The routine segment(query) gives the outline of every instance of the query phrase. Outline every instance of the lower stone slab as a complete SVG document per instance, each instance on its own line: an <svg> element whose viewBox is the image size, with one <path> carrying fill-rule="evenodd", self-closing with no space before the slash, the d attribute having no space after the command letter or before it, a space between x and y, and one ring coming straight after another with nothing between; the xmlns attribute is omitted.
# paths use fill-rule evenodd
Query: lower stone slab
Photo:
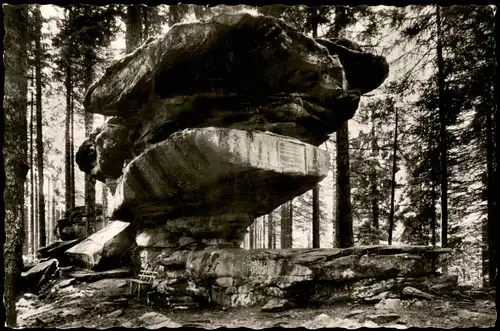
<svg viewBox="0 0 500 331"><path fill-rule="evenodd" d="M222 305L235 307L261 305L272 299L286 299L297 304L311 304L332 303L345 300L367 300L384 292L399 291L408 286L412 286L426 290L443 280L434 276L450 250L423 246L380 246L355 247L346 249L265 249L255 250L235 249L215 249L196 251L178 251L162 253L155 262L165 268L162 273L163 281L159 279L157 284L163 283L162 292L177 296L189 291L184 286L179 287L180 275L184 275L182 270L187 271L181 282L185 281L195 287L197 293L203 293L207 301ZM456 279L452 277L445 282L452 282Z"/></svg>
<svg viewBox="0 0 500 331"><path fill-rule="evenodd" d="M248 250L239 248L202 251L192 251L188 257L186 266L193 279L208 280L223 277L231 277L237 282L249 279L257 284L276 286L280 288L287 288L299 282L316 280L343 281L350 281L371 278L413 277L433 273L442 262L444 255L450 250L421 246L393 246L389 248L385 246L361 246L348 249L282 249L274 250L270 249Z"/></svg>

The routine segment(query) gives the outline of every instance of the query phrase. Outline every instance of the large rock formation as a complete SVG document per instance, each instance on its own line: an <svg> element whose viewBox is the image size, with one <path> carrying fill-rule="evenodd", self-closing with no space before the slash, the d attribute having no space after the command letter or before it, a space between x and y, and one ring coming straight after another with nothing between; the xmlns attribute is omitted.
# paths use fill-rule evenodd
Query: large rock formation
<svg viewBox="0 0 500 331"><path fill-rule="evenodd" d="M224 14L205 22L175 25L164 36L148 40L145 44L110 67L102 78L89 89L85 99L86 111L115 116L91 135L81 146L75 158L80 169L109 184L114 196L110 210L114 218L131 221L138 230L168 225L168 231L177 235L173 242L184 236L198 243L197 248L203 247L203 240L224 240L220 244L240 246L247 226L257 217L270 212L285 202L309 190L326 176L329 169L329 154L315 146L325 141L343 122L352 117L358 105L360 95L378 87L388 75L388 67L384 58L363 52L357 44L344 39L314 41L281 21L270 17L245 14L228 15Z"/></svg>
<svg viewBox="0 0 500 331"><path fill-rule="evenodd" d="M100 128L83 144L77 154L77 162L83 171L91 173L104 182L106 178L119 178L123 166L149 146L166 139L173 133L187 128L204 127L221 127L272 132L296 138L304 142L319 145L346 120L352 117L358 105L360 95L378 87L388 75L388 65L384 58L363 52L357 45L344 39L315 41L303 35L283 22L269 17L241 14L218 16L207 22L174 25L167 34L156 39L151 39L144 45L109 68L104 76L88 91L85 102L87 111L116 117Z"/></svg>
<svg viewBox="0 0 500 331"><path fill-rule="evenodd" d="M75 157L80 169L107 184L114 196L110 208L114 218L130 222L130 226L101 230L108 234L97 241L98 232L67 252L90 268L105 264L105 247L116 248L116 257L133 247L132 270L151 264L161 266L160 277L153 287L170 304L190 306L198 299L236 306L260 303L270 297L293 301L302 294L311 302L321 302L325 297L340 298L352 292L352 285L362 282L376 295L379 280L416 277L435 273L442 251L426 247L366 247L343 250L332 249L247 251L239 248L247 228L255 218L268 213L287 201L313 188L329 171L329 154L317 147L355 113L361 95L380 86L388 74L388 65L383 57L363 52L358 45L346 39L314 40L300 33L285 23L274 18L244 14L229 15L223 14L205 22L175 25L165 35L149 40L141 47L111 66L100 80L89 89L85 99L86 111L114 117L98 129L82 144Z"/></svg>

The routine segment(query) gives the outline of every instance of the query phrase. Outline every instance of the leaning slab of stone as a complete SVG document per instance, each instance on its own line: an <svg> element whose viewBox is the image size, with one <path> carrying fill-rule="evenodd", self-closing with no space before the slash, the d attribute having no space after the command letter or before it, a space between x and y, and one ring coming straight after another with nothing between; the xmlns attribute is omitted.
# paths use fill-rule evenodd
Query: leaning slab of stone
<svg viewBox="0 0 500 331"><path fill-rule="evenodd" d="M46 284L53 278L57 271L59 262L55 259L52 259L39 263L27 271L21 273L21 284L23 289L28 292L32 293L36 293Z"/></svg>
<svg viewBox="0 0 500 331"><path fill-rule="evenodd" d="M48 258L56 258L59 262L60 266L64 266L68 265L68 260L66 255L65 257L65 251L81 242L81 239L72 239L74 240L58 241L53 243L47 246L43 247L38 250L38 257L43 259Z"/></svg>
<svg viewBox="0 0 500 331"><path fill-rule="evenodd" d="M375 295L388 288L383 282L394 283L394 279L401 279L432 275L443 261L448 250L422 246L403 246L397 247L370 246L345 249L304 249L258 250L231 249L204 251L193 251L188 258L186 266L191 279L202 287L208 287L213 300L223 305L240 306L263 304L272 298L283 298L300 304L332 302L354 299ZM371 292L366 289L369 284L373 287Z"/></svg>
<svg viewBox="0 0 500 331"><path fill-rule="evenodd" d="M130 223L119 221L113 221L104 228L90 236L75 246L67 250L66 253L74 263L89 269L103 270L110 269L120 266L127 262L131 251L135 245L135 237L134 232Z"/></svg>

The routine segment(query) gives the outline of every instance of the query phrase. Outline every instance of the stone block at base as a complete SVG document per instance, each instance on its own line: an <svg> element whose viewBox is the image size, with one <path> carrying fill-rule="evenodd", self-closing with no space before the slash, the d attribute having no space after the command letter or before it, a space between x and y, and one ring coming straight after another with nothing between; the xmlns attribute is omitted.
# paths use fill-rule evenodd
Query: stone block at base
<svg viewBox="0 0 500 331"><path fill-rule="evenodd" d="M119 221L113 221L104 228L90 236L75 246L67 250L66 253L72 260L76 264L81 265L89 269L96 269L107 270L118 267L127 262L128 254L135 245L135 235L130 223Z"/></svg>

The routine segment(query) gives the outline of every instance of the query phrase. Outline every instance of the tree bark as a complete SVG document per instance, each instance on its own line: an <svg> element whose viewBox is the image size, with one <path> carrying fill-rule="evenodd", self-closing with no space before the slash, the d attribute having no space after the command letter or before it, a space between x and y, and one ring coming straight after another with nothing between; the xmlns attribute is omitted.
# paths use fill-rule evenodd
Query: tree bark
<svg viewBox="0 0 500 331"><path fill-rule="evenodd" d="M35 237L37 234L35 231L35 218L34 207L35 199L34 172L35 168L33 154L34 156L33 143L33 139L34 137L33 132L34 128L33 124L34 110L34 94L32 90L31 92L30 115L30 177L30 229L31 227L30 239L31 253L34 255L36 252L35 241L36 243ZM33 79L30 81L32 82L31 86L33 87Z"/></svg>
<svg viewBox="0 0 500 331"><path fill-rule="evenodd" d="M85 195L86 223L87 235L90 235L91 231L90 227L95 224L96 215L95 214L95 190L96 180L92 175L85 173L85 181L84 185ZM93 77L93 65L92 60L89 53L87 52L85 57L85 73L86 71L84 87L85 91L89 89L92 83ZM84 118L85 120L85 135L87 139L91 135L93 127L93 114L89 112L85 112Z"/></svg>
<svg viewBox="0 0 500 331"><path fill-rule="evenodd" d="M37 133L36 138L37 160L37 166L39 183L38 188L38 201L39 205L38 208L39 212L38 216L39 232L39 245L42 247L46 246L45 208L44 185L44 166L43 157L44 153L43 142L42 106L41 67L41 35L42 21L40 9L40 5L35 5L35 71L36 83L35 81L36 89L36 117Z"/></svg>
<svg viewBox="0 0 500 331"><path fill-rule="evenodd" d="M142 37L141 6L139 5L127 5L126 26L126 52L127 54L132 52L139 47L142 41Z"/></svg>
<svg viewBox="0 0 500 331"><path fill-rule="evenodd" d="M71 111L72 78L71 72L71 68L69 56L69 50L66 50L65 58L66 64L65 89L66 89L66 111L65 134L65 206L66 212L68 215L73 207L71 201L72 201L71 172L71 161L72 163L71 154L71 118L72 120Z"/></svg>
<svg viewBox="0 0 500 331"><path fill-rule="evenodd" d="M312 191L312 236L313 248L320 248L320 215L319 192L319 184L316 184ZM316 39L318 36L318 24L319 26L318 9L316 8L309 8L309 18L311 26L313 38Z"/></svg>
<svg viewBox="0 0 500 331"><path fill-rule="evenodd" d="M55 204L56 206L56 200L54 194L52 197L52 222L51 233L52 241L54 242L56 238L55 237L55 228L57 224L57 218L56 209Z"/></svg>
<svg viewBox="0 0 500 331"><path fill-rule="evenodd" d="M495 164L496 164L494 177L493 188L493 192L498 192L500 181L500 149L497 143L495 147L494 158L495 156ZM491 231L490 235L495 236L493 235L498 234L499 228L499 222L498 217L500 214L500 194L495 194L495 209L494 209L496 217L492 219L491 226ZM499 247L498 240L494 240L494 245L495 253L494 260L496 263L496 277L495 281L496 283L497 294L499 285L498 282L498 274L500 271L500 260ZM500 141L500 117L498 113L498 106L496 106L493 113L495 126L495 142ZM496 299L495 300L496 304L497 318L495 325L496 328L500 327L500 320L498 317L500 313L500 296L496 295ZM497 36L500 32L500 24L498 24L498 16L496 23L495 30Z"/></svg>
<svg viewBox="0 0 500 331"><path fill-rule="evenodd" d="M441 22L440 7L436 5L437 44L438 85L439 101L440 140L440 168L441 190L441 215L442 235L441 242L443 248L448 246L448 185L447 160L447 141L446 118L446 113L444 91L444 66L442 50ZM447 267L444 263L443 268L443 272L447 272Z"/></svg>
<svg viewBox="0 0 500 331"><path fill-rule="evenodd" d="M391 191L391 203L389 219L389 229L388 244L392 246L392 240L394 224L395 202L395 194L396 180L397 160L397 156L396 158L398 139L397 141L398 135L398 111L395 107L395 127L394 131L393 154L392 172Z"/></svg>
<svg viewBox="0 0 500 331"><path fill-rule="evenodd" d="M340 248L345 248L353 246L353 229L351 208L350 195L350 182L349 159L348 123L346 120L337 132L337 207L336 238L336 245Z"/></svg>
<svg viewBox="0 0 500 331"><path fill-rule="evenodd" d="M143 30L143 41L145 41L148 39L149 35L150 26L149 11L149 6L142 6L142 16L144 25Z"/></svg>
<svg viewBox="0 0 500 331"><path fill-rule="evenodd" d="M104 227L107 223L107 218L108 200L108 191L107 187L105 183L101 183L102 191L102 213L103 225Z"/></svg>
<svg viewBox="0 0 500 331"><path fill-rule="evenodd" d="M372 110L372 119L371 138L371 142L372 156L374 163L371 170L370 179L371 185L372 219L372 227L378 231L379 227L379 206L378 193L377 172L376 163L378 156L378 146L376 140L376 135L374 115ZM378 242L373 243L378 245Z"/></svg>
<svg viewBox="0 0 500 331"><path fill-rule="evenodd" d="M71 209L75 208L76 204L75 203L76 188L75 183L75 170L74 163L75 165L74 146L74 94L72 90L71 97L71 109L70 116L71 114L70 129L71 127L70 136L70 155L71 187ZM72 84L72 89L73 87L73 82Z"/></svg>
<svg viewBox="0 0 500 331"><path fill-rule="evenodd" d="M313 248L320 248L320 217L319 194L319 186L318 184L314 186L312 194L312 202L313 206L312 211L312 244Z"/></svg>
<svg viewBox="0 0 500 331"><path fill-rule="evenodd" d="M273 216L272 211L268 216L268 228L267 232L268 248L272 249L273 247L273 236L274 232L273 225Z"/></svg>
<svg viewBox="0 0 500 331"><path fill-rule="evenodd" d="M37 252L40 247L40 235L39 237L40 230L40 223L35 221L36 231L37 235L36 238L35 253L35 257L37 254ZM38 220L39 210L39 198L38 194L35 194L35 220ZM35 192L38 192L39 184L38 175L39 174L35 173Z"/></svg>
<svg viewBox="0 0 500 331"><path fill-rule="evenodd" d="M254 248L254 233L253 229L254 225L252 225L254 224L250 225L249 230L249 248L252 249Z"/></svg>
<svg viewBox="0 0 500 331"><path fill-rule="evenodd" d="M287 233L286 235L287 229L287 218L288 213L287 208L288 210L288 204L286 203L281 206L280 210L281 218L281 224L280 243L280 247L283 248L287 248L287 243L286 238L287 240Z"/></svg>
<svg viewBox="0 0 500 331"><path fill-rule="evenodd" d="M24 232L24 185L29 167L27 159L27 81L28 59L27 52L28 30L27 22L28 18L28 10L26 5L3 5L5 34L4 39L4 98L3 103L4 109L5 131L3 135L3 146L5 182L4 194L5 212L4 276L4 301L7 327L16 327L17 323L16 300L16 294L19 288L20 275L23 267L22 252Z"/></svg>
<svg viewBox="0 0 500 331"><path fill-rule="evenodd" d="M496 260L495 237L495 228L494 223L496 219L495 200L495 195L499 193L495 190L494 165L494 152L493 129L492 110L490 106L486 105L487 110L486 127L487 171L487 211L488 215L487 220L487 247L488 269L488 282L489 286L495 286L497 274L496 273L497 269Z"/></svg>

